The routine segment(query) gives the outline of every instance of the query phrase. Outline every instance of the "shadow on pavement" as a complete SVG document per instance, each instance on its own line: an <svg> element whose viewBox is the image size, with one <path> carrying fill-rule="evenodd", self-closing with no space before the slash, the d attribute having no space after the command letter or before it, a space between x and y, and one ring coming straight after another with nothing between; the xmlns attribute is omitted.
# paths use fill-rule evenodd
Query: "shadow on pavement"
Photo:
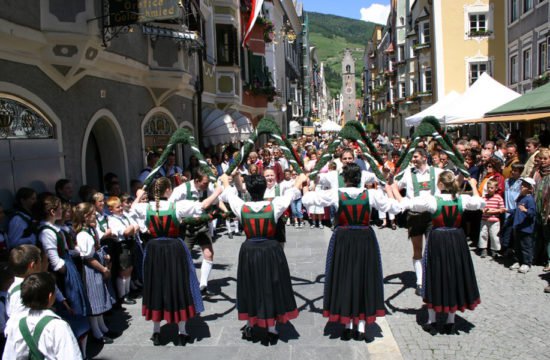
<svg viewBox="0 0 550 360"><path fill-rule="evenodd" d="M130 314L123 308L118 310L112 310L104 315L104 319L107 326L111 332L121 334L127 329L129 328L129 322L131 318ZM105 345L93 339L92 334L90 330L88 337L87 348L86 346L87 357L92 358L98 355L102 350Z"/></svg>

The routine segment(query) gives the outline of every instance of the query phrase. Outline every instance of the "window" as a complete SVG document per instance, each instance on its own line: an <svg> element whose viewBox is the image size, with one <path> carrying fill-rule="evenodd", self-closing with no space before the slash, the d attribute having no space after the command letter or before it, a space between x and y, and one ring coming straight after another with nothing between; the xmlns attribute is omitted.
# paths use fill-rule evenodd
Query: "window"
<svg viewBox="0 0 550 360"><path fill-rule="evenodd" d="M540 43L539 42L538 57L538 75L542 75L546 72L547 64L547 57L548 59L547 53L548 55L547 48L547 42L545 41Z"/></svg>
<svg viewBox="0 0 550 360"><path fill-rule="evenodd" d="M405 46L403 45L399 45L398 48L398 62L400 62L405 60Z"/></svg>
<svg viewBox="0 0 550 360"><path fill-rule="evenodd" d="M488 62L474 62L470 63L470 79L469 84L472 85L484 72L488 72Z"/></svg>
<svg viewBox="0 0 550 360"><path fill-rule="evenodd" d="M431 93L432 91L432 75L431 68L425 68L423 74L423 86L422 91L427 93Z"/></svg>
<svg viewBox="0 0 550 360"><path fill-rule="evenodd" d="M482 33L486 33L488 29L487 24L487 18L486 14L482 13L478 14L471 14L469 15L470 25L470 35L476 35Z"/></svg>
<svg viewBox="0 0 550 360"><path fill-rule="evenodd" d="M525 13L532 9L533 7L533 0L523 0L523 13Z"/></svg>
<svg viewBox="0 0 550 360"><path fill-rule="evenodd" d="M517 20L518 18L518 0L510 0L510 21L511 23Z"/></svg>
<svg viewBox="0 0 550 360"><path fill-rule="evenodd" d="M517 55L515 55L510 58L510 84L514 84L518 82L518 66Z"/></svg>
<svg viewBox="0 0 550 360"><path fill-rule="evenodd" d="M413 94L417 92L417 84L415 79L413 78L411 79L410 80L410 87L409 91L412 95Z"/></svg>
<svg viewBox="0 0 550 360"><path fill-rule="evenodd" d="M237 45L237 30L232 25L216 24L216 37L217 59L217 64L223 66L230 66L239 64Z"/></svg>
<svg viewBox="0 0 550 360"><path fill-rule="evenodd" d="M399 81L398 93L398 97L401 98L405 98L406 96L406 86L404 81L400 82Z"/></svg>
<svg viewBox="0 0 550 360"><path fill-rule="evenodd" d="M430 32L429 21L426 21L419 24L420 34L420 42L421 44L425 44L430 43Z"/></svg>
<svg viewBox="0 0 550 360"><path fill-rule="evenodd" d="M346 73L351 73L351 66L350 65L346 65Z"/></svg>
<svg viewBox="0 0 550 360"><path fill-rule="evenodd" d="M531 49L528 49L523 51L523 80L527 80L531 78Z"/></svg>

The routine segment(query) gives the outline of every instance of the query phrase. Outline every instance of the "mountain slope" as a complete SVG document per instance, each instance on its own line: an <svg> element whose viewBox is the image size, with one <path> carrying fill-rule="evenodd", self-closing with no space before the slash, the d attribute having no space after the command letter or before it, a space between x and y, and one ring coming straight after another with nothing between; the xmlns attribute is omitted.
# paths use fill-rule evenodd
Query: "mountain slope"
<svg viewBox="0 0 550 360"><path fill-rule="evenodd" d="M361 80L360 75L363 66L362 61L364 49L369 39L371 39L375 24L369 22L332 15L323 14L312 12L308 12L310 35L310 44L317 47L317 54L320 61L325 63L325 76L328 88L333 97L341 91L341 62L345 48L352 49L354 59L356 60L356 74L357 92L359 95Z"/></svg>

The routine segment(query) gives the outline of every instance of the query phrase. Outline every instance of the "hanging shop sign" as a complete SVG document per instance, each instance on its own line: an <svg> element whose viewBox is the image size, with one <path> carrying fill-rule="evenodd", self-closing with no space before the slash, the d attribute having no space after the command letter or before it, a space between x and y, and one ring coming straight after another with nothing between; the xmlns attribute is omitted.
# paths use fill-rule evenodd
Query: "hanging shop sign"
<svg viewBox="0 0 550 360"><path fill-rule="evenodd" d="M303 126L302 129L303 131L301 132L305 135L314 135L315 133L315 127L313 126Z"/></svg>
<svg viewBox="0 0 550 360"><path fill-rule="evenodd" d="M125 26L137 23L142 23L180 18L182 15L182 9L178 0L108 0L109 14L109 27Z"/></svg>

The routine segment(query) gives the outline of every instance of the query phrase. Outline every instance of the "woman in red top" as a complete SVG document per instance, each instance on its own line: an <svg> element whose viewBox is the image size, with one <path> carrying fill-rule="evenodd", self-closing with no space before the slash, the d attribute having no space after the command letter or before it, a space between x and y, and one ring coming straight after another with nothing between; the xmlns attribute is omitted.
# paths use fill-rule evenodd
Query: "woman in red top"
<svg viewBox="0 0 550 360"><path fill-rule="evenodd" d="M489 158L485 165L487 172L485 176L480 180L478 190L481 196L485 196L487 192L487 182L489 179L493 179L497 181L498 185L497 189L495 193L504 198L505 180L501 169L502 165L498 159L494 158Z"/></svg>

